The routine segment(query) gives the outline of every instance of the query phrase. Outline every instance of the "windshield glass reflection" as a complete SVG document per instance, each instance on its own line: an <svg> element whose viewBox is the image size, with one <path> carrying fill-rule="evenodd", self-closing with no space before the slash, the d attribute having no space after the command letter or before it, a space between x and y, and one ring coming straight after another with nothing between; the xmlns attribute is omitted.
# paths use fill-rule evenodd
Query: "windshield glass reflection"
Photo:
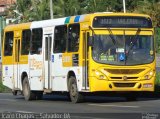
<svg viewBox="0 0 160 119"><path fill-rule="evenodd" d="M94 36L93 53L92 51L93 58L96 62L108 64L119 65L135 65L151 63L154 59L153 48L153 37L148 35L138 35L138 38L137 36L135 40L134 37L133 39L134 35L124 35L126 36L120 35L115 35L113 36L116 40L114 43L113 40L109 35L96 35Z"/></svg>

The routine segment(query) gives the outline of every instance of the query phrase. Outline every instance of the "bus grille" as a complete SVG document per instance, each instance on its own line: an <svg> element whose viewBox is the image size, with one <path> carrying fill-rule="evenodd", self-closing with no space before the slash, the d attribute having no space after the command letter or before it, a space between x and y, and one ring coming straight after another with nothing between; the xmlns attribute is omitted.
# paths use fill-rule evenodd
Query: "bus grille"
<svg viewBox="0 0 160 119"><path fill-rule="evenodd" d="M114 86L117 87L134 87L135 85L135 83L114 83Z"/></svg>
<svg viewBox="0 0 160 119"><path fill-rule="evenodd" d="M146 69L103 69L106 71L110 73L111 74L138 74L145 70Z"/></svg>
<svg viewBox="0 0 160 119"><path fill-rule="evenodd" d="M124 80L123 77L109 77L113 80ZM139 78L137 77L127 77L127 80L137 80Z"/></svg>

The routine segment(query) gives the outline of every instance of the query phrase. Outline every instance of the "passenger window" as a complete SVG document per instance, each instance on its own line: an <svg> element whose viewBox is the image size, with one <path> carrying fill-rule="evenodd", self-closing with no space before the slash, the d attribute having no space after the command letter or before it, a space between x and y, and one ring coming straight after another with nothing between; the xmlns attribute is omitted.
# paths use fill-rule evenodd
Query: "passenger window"
<svg viewBox="0 0 160 119"><path fill-rule="evenodd" d="M79 39L80 29L80 25L78 24L71 24L73 25L69 25L68 32L68 51L71 52L77 52L79 49Z"/></svg>
<svg viewBox="0 0 160 119"><path fill-rule="evenodd" d="M28 55L29 53L30 45L31 31L29 30L24 30L22 33L22 48L21 52L22 50L21 54L24 55Z"/></svg>
<svg viewBox="0 0 160 119"><path fill-rule="evenodd" d="M66 25L64 26L57 26L55 27L54 38L54 53L61 53L65 52L66 48L67 33L67 26Z"/></svg>
<svg viewBox="0 0 160 119"><path fill-rule="evenodd" d="M42 35L43 33L42 28L36 28L38 29L33 29L32 32L31 47L30 51L31 53L32 54L40 54L39 49L42 49Z"/></svg>
<svg viewBox="0 0 160 119"><path fill-rule="evenodd" d="M14 37L13 36L13 32L7 32L5 33L5 37L4 50L4 56L12 56L13 48L13 41Z"/></svg>

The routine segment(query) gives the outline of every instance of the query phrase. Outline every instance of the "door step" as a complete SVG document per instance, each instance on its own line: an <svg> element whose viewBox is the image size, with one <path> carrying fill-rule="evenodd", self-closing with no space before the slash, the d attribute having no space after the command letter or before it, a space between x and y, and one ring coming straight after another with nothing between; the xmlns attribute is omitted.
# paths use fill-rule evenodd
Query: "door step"
<svg viewBox="0 0 160 119"><path fill-rule="evenodd" d="M44 89L44 93L52 93L52 90L50 89Z"/></svg>
<svg viewBox="0 0 160 119"><path fill-rule="evenodd" d="M16 91L20 90L20 88L19 88L15 88L11 90Z"/></svg>

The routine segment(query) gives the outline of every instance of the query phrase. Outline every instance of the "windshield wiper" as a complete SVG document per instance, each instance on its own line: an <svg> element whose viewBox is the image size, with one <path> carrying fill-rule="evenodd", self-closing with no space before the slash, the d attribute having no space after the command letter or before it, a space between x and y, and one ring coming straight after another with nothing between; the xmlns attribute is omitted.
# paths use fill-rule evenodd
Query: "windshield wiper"
<svg viewBox="0 0 160 119"><path fill-rule="evenodd" d="M129 48L127 53L127 55L125 50L126 57L125 64L126 66L127 59L130 53L130 52L133 48L138 39L139 35L139 34L141 30L139 27L135 35L133 35L135 36L131 38L131 42L129 46ZM133 41L133 42L132 43L132 41Z"/></svg>
<svg viewBox="0 0 160 119"><path fill-rule="evenodd" d="M116 39L114 37L112 30L109 28L106 29L109 31L109 36L113 43L116 48Z"/></svg>

